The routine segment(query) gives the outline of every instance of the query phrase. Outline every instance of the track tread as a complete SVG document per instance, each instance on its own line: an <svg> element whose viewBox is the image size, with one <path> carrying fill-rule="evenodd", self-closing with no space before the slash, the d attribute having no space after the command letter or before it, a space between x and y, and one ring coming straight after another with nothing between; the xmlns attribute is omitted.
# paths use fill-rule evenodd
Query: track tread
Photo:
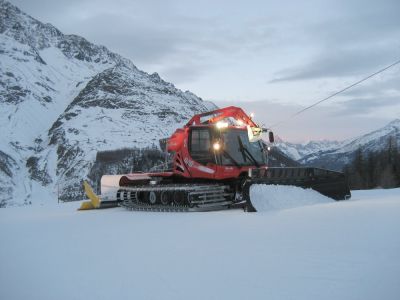
<svg viewBox="0 0 400 300"><path fill-rule="evenodd" d="M120 206L129 210L138 211L172 212L184 212L209 211L226 209L234 204L232 193L225 192L230 186L214 184L207 185L207 184L196 185L184 184L175 184L166 186L160 185L152 185L129 187L122 187L118 190L119 195L134 195L131 193L142 192L148 192L153 191L157 192L170 191L168 192L182 191L187 192L187 197L191 202L181 206L172 203L168 205L157 204L153 205L140 201L135 195L134 199L125 199L119 203Z"/></svg>

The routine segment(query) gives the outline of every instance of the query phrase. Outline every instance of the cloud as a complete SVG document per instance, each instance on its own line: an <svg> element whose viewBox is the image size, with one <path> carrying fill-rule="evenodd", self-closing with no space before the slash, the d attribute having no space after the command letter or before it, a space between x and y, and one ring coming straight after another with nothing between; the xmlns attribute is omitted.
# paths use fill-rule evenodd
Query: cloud
<svg viewBox="0 0 400 300"><path fill-rule="evenodd" d="M333 49L341 45L374 45L379 46L388 42L398 40L400 29L400 19L397 14L400 10L400 2L396 0L385 0L378 2L370 1L367 3L361 0L351 1L336 1L331 12L322 12L327 17L315 23L311 23L306 29L310 40L316 38L327 47L333 47Z"/></svg>
<svg viewBox="0 0 400 300"><path fill-rule="evenodd" d="M100 14L89 18L81 22L85 29L83 33L85 36L89 36L98 43L102 44L114 51L124 56L132 59L134 63L137 62L143 64L161 61L169 54L177 51L180 44L184 43L185 38L178 33L171 34L172 29L165 27L154 26L154 24L146 24L136 19L113 13L114 14Z"/></svg>
<svg viewBox="0 0 400 300"><path fill-rule="evenodd" d="M400 96L400 81L399 77L400 73L400 65L399 65L388 71L361 85L350 90L346 91L345 96L349 98L355 98L359 97L364 98L377 98L391 96L395 95Z"/></svg>
<svg viewBox="0 0 400 300"><path fill-rule="evenodd" d="M336 106L338 107L337 111L331 115L339 115L343 116L345 115L349 116L366 115L375 113L380 110L385 109L393 109L397 107L397 111L400 113L398 106L400 105L400 94L395 96L387 96L364 98L357 98L338 103Z"/></svg>
<svg viewBox="0 0 400 300"><path fill-rule="evenodd" d="M207 67L203 65L200 65L194 66L190 64L178 64L175 66L169 67L161 71L166 76L175 84L179 84L187 82L195 81L196 79L204 74Z"/></svg>
<svg viewBox="0 0 400 300"><path fill-rule="evenodd" d="M367 76L371 72L375 71L392 63L398 58L400 58L400 48L396 49L384 47L365 48L360 46L361 47L349 48L339 48L322 53L307 64L296 68L284 70L277 73L277 77L269 82L272 83L287 81L304 80L342 77L357 76Z"/></svg>
<svg viewBox="0 0 400 300"><path fill-rule="evenodd" d="M302 24L302 45L314 45L313 52L306 48L313 55L308 57L306 61L298 66L282 69L276 72L274 78L269 82L273 83L289 81L311 80L318 79L357 76L363 76L395 61L400 59L400 19L398 15L400 8L400 1L392 0L380 2L357 1L336 1L328 7L331 11L319 11L326 17L322 19L315 18L315 21Z"/></svg>

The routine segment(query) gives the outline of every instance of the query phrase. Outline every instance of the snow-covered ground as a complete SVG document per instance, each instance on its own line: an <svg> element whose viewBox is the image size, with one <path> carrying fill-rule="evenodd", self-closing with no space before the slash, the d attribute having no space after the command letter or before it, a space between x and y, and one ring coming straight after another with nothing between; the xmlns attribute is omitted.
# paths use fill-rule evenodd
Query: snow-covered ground
<svg viewBox="0 0 400 300"><path fill-rule="evenodd" d="M286 189L285 194L285 205L273 199L257 213L245 213L240 210L200 213L163 213L133 212L118 208L104 210L77 212L78 203L36 205L0 209L0 299L200 299L400 299L400 189L363 191L354 191L352 200L336 202L310 194L300 194L295 190ZM295 197L305 199L300 207L288 200ZM272 191L257 188L252 193L266 195Z"/></svg>

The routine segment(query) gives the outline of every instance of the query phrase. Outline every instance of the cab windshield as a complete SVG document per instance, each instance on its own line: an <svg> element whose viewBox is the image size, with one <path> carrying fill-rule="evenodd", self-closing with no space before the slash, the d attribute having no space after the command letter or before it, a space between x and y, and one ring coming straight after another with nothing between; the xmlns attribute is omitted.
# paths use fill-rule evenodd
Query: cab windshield
<svg viewBox="0 0 400 300"><path fill-rule="evenodd" d="M247 131L239 129L230 129L220 133L224 144L223 150L221 156L222 165L237 165L241 166L252 165L265 165L265 157L263 152L263 148L260 141L254 142L249 142Z"/></svg>

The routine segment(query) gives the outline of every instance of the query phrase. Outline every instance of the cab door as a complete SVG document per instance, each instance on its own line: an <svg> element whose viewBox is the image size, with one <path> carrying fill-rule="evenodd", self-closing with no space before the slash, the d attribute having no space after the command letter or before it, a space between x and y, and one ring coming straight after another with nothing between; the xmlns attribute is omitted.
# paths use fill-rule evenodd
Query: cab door
<svg viewBox="0 0 400 300"><path fill-rule="evenodd" d="M189 153L192 160L187 162L187 163L190 168L193 177L208 178L214 178L216 169L216 158L214 152L212 148L212 132L209 127L191 127L189 134Z"/></svg>

